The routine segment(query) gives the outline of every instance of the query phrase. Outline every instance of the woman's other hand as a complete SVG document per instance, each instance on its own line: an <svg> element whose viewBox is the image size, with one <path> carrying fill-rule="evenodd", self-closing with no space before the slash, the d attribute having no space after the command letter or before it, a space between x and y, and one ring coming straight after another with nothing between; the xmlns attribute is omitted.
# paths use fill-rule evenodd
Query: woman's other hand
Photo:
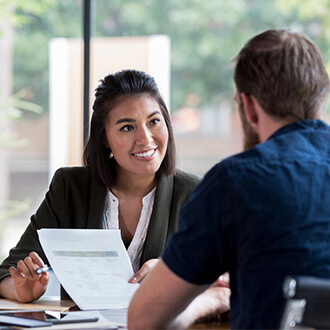
<svg viewBox="0 0 330 330"><path fill-rule="evenodd" d="M137 272L130 278L129 283L140 283L145 277L152 269L157 263L159 259L153 258L155 259L150 259L144 263L138 272Z"/></svg>

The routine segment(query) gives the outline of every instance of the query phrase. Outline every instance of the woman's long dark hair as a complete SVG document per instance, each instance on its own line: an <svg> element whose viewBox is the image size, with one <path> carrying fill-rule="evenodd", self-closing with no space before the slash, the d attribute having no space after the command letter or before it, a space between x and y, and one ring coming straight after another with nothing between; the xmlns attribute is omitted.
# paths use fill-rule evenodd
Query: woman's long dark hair
<svg viewBox="0 0 330 330"><path fill-rule="evenodd" d="M169 112L153 77L141 71L131 70L125 70L112 74L107 75L96 89L93 107L93 114L91 120L90 135L84 150L83 159L84 165L89 168L100 184L110 187L115 183L117 178L115 162L114 158L109 159L109 154L111 151L107 146L105 127L109 112L121 102L126 97L138 96L142 94L147 94L155 99L159 105L168 130L168 144L166 153L163 161L156 175L169 175L175 171L176 163L176 151L173 130Z"/></svg>

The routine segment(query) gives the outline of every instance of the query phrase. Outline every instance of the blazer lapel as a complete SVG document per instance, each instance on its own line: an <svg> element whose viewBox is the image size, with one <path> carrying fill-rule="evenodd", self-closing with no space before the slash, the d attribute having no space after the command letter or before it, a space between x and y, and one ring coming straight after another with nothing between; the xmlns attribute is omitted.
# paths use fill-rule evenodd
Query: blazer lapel
<svg viewBox="0 0 330 330"><path fill-rule="evenodd" d="M165 247L167 239L168 231L171 209L173 192L173 188L174 182L173 175L169 175L171 176L165 176L160 179L156 189L153 209L147 233L147 235L141 259L141 265L146 261L152 258L158 258L161 254Z"/></svg>
<svg viewBox="0 0 330 330"><path fill-rule="evenodd" d="M86 227L88 229L99 229L103 228L103 216L106 194L107 190L105 186L102 186L97 183L95 179L92 178L91 180L90 197L89 204L88 219Z"/></svg>

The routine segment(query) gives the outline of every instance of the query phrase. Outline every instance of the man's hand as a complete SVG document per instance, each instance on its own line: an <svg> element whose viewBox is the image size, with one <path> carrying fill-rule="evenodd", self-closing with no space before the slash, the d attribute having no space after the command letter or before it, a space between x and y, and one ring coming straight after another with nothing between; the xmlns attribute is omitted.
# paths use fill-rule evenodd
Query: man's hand
<svg viewBox="0 0 330 330"><path fill-rule="evenodd" d="M215 281L214 285L216 285L220 287L230 288L229 273L227 272L222 275Z"/></svg>
<svg viewBox="0 0 330 330"><path fill-rule="evenodd" d="M183 313L183 314L187 313L195 316L194 322L205 322L213 320L221 320L221 314L230 311L230 299L231 291L228 287L220 286L216 282L201 294L195 298L192 302Z"/></svg>
<svg viewBox="0 0 330 330"><path fill-rule="evenodd" d="M187 307L174 321L170 327L179 329L187 327L194 323L203 322L208 322L222 319L221 318L221 314L230 311L230 299L231 291L229 287L229 274L225 273L218 278L212 285L194 299Z"/></svg>

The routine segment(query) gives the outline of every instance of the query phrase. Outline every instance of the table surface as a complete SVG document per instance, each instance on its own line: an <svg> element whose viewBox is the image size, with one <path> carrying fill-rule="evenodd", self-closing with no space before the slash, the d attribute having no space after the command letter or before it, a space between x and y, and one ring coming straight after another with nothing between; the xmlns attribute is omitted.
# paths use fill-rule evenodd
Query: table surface
<svg viewBox="0 0 330 330"><path fill-rule="evenodd" d="M71 310L77 310L76 306L74 302L69 300L60 300L60 297L54 297L46 296L34 302L30 303L19 303L11 300L5 299L0 299L0 310L37 310L35 309L48 310L59 311L63 312ZM230 324L229 320L228 315L225 314L222 321L218 321L202 322L196 323L189 327L189 329L230 329ZM112 325L110 324L105 324L102 322L97 325L96 323L91 323L79 324L79 328L90 329L95 329L99 327ZM51 329L70 329L71 326L67 325L63 328L64 325L60 326L51 326ZM77 325L72 324L72 329L73 328L77 329ZM10 327L6 328L0 327L2 329L10 329ZM49 327L46 328L50 329Z"/></svg>

